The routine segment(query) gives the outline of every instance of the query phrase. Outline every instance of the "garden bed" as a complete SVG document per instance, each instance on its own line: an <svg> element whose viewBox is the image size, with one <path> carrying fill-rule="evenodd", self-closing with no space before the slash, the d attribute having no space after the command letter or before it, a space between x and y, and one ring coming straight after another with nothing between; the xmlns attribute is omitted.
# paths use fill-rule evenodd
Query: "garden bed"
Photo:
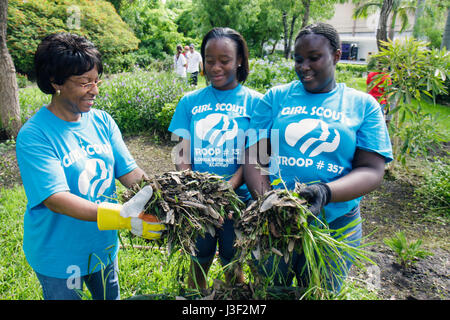
<svg viewBox="0 0 450 320"><path fill-rule="evenodd" d="M355 268L351 270L350 277L358 284L374 290L380 299L419 299L423 300L434 299L450 299L449 260L449 226L443 221L427 218L426 211L421 205L419 200L413 199L414 187L410 184L401 180L397 180L387 175L380 188L363 199L361 206L361 211L363 219L363 235L372 234L368 240L376 244L367 249L374 254L373 258L379 269L379 284L370 282L378 273L373 274ZM150 174L154 174L174 170L170 154L173 146L154 144L149 137L127 137L126 142L141 167ZM409 269L404 269L397 264L394 253L382 242L384 238L391 237L399 230L404 230L409 240L424 238L424 247L434 255L419 261ZM373 268L369 268L369 272L374 270ZM217 294L216 299L221 295Z"/></svg>
<svg viewBox="0 0 450 320"><path fill-rule="evenodd" d="M355 284L374 291L379 299L396 299L445 300L450 299L449 262L449 227L445 220L438 217L430 217L420 201L414 198L414 187L405 181L386 176L381 186L363 199L361 206L361 211L363 219L363 231L365 235L371 234L368 241L376 243L367 249L375 254L371 257L378 265L369 267L367 271L351 268L350 277ZM175 170L171 158L172 143L163 145L152 142L151 138L145 136L125 137L126 143L140 166L150 175L154 175ZM403 268L396 262L395 255L383 242L384 238L391 237L399 230L404 231L408 239L414 240L422 238L424 242L424 247L434 254L419 261L408 269ZM21 182L13 147L2 151L0 166L0 187L8 188ZM217 289L214 295L209 290L209 298L217 299L224 298Z"/></svg>

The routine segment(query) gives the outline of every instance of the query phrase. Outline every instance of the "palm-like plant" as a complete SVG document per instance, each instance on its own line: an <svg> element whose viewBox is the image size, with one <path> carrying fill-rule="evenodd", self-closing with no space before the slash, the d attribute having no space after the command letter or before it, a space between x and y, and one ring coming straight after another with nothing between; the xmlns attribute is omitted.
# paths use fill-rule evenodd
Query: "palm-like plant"
<svg viewBox="0 0 450 320"><path fill-rule="evenodd" d="M422 244L422 240L420 238L419 240L408 242L404 233L400 231L395 234L392 238L385 238L384 243L392 250L397 254L397 260L403 267L407 268L412 266L418 260L434 254L425 250L421 249Z"/></svg>
<svg viewBox="0 0 450 320"><path fill-rule="evenodd" d="M385 0L354 0L356 7L353 14L353 19L366 18L371 14L380 9L380 14L387 13L390 20L389 31L387 35L382 35L381 40L394 38L394 32L397 19L400 19L401 26L400 28L400 32L404 32L409 25L409 18L408 14L414 14L417 6L415 4L416 0L389 0L387 5ZM387 25L383 26L379 25L378 29L387 30ZM387 24L388 19L383 19L380 17L380 23L384 23L384 20ZM377 39L378 43L381 39ZM390 7L386 8L386 6Z"/></svg>

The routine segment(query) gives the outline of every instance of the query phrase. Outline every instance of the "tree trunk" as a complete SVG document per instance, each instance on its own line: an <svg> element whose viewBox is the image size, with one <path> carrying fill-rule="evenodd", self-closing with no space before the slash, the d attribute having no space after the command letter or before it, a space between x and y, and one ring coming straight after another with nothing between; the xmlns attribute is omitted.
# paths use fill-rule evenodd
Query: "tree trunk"
<svg viewBox="0 0 450 320"><path fill-rule="evenodd" d="M275 50L276 50L276 46L277 46L279 40L276 40L272 47L271 54L270 52L271 55L274 54Z"/></svg>
<svg viewBox="0 0 450 320"><path fill-rule="evenodd" d="M310 6L311 0L302 0L303 6L305 11L302 19L302 23L301 27L302 29L308 25L309 18L310 12Z"/></svg>
<svg viewBox="0 0 450 320"><path fill-rule="evenodd" d="M448 8L447 11L447 17L444 31L441 45L441 49L443 49L444 47L448 50L446 51L450 51L450 8Z"/></svg>
<svg viewBox="0 0 450 320"><path fill-rule="evenodd" d="M8 137L16 137L21 127L20 110L18 94L18 88L15 69L13 61L9 53L6 43L7 17L8 0L0 0L0 115L1 127L5 130Z"/></svg>
<svg viewBox="0 0 450 320"><path fill-rule="evenodd" d="M289 53L290 50L288 42L288 35L287 16L287 12L285 11L284 10L282 14L282 18L284 33L284 55L287 60Z"/></svg>
<svg viewBox="0 0 450 320"><path fill-rule="evenodd" d="M388 34L388 38L391 40L393 40L395 35L395 27L397 15L397 12L393 12L393 14L391 16L390 26Z"/></svg>
<svg viewBox="0 0 450 320"><path fill-rule="evenodd" d="M261 50L260 51L260 55L258 56L263 57L264 55L264 46L266 42L266 40L264 39L260 41L260 46Z"/></svg>
<svg viewBox="0 0 450 320"><path fill-rule="evenodd" d="M287 12L283 12L282 19L283 19L284 37L284 55L286 59L290 59L291 51L292 41L295 25L296 20L298 16L299 15L293 14L291 21L290 26L288 26L287 17L288 16Z"/></svg>
<svg viewBox="0 0 450 320"><path fill-rule="evenodd" d="M387 24L388 18L393 6L393 0L383 0L383 3L381 8L379 24L378 25L376 36L378 49L380 51L383 46L382 47L381 41L387 41Z"/></svg>
<svg viewBox="0 0 450 320"><path fill-rule="evenodd" d="M413 30L413 35L417 40L419 37L419 31L420 33L419 26L419 21L423 14L424 10L425 0L417 0L417 5L415 13L414 23Z"/></svg>
<svg viewBox="0 0 450 320"><path fill-rule="evenodd" d="M297 17L298 16L293 16L291 21L291 25L290 29L288 45L288 50L286 58L290 58L291 54L292 40L293 40L295 24Z"/></svg>

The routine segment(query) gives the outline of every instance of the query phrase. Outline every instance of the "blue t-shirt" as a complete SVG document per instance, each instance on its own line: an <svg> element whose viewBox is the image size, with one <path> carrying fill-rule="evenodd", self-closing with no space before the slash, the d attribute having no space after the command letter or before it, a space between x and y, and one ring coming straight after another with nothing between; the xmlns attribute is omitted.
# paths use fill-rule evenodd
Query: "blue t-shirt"
<svg viewBox="0 0 450 320"><path fill-rule="evenodd" d="M251 115L254 108L261 98L262 94L239 84L235 89L221 91L209 86L186 94L178 104L169 127L170 131L183 138L190 141L192 170L217 174L229 180L243 163L243 154L245 143L246 131L249 125ZM245 184L235 190L243 201L248 201L251 197Z"/></svg>
<svg viewBox="0 0 450 320"><path fill-rule="evenodd" d="M67 122L59 118L43 106L22 128L18 134L16 146L17 158L28 202L24 218L24 233L23 248L28 262L35 271L44 275L59 278L68 278L77 272L81 276L100 270L101 265L107 265L115 258L118 251L118 242L117 231L99 231L96 222L84 221L51 211L42 202L54 193L66 191L96 203L105 202L115 202L116 196L115 179L134 170L137 166L130 154L123 140L119 129L114 121L106 112L95 109L83 114L79 122Z"/></svg>
<svg viewBox="0 0 450 320"><path fill-rule="evenodd" d="M280 178L284 181L288 189L292 190L297 182L304 183L331 182L349 173L352 169L352 161L357 148L382 155L387 163L392 160L392 149L388 133L379 104L373 97L363 92L347 87L343 84L339 84L329 93L310 93L305 90L301 82L297 80L285 85L274 87L267 92L253 112L249 130L248 146L252 145L262 138L270 137L272 154L269 168L271 181ZM330 222L347 213L360 203L361 197L350 201L331 203L325 206L326 220ZM282 183L274 187L284 187Z"/></svg>

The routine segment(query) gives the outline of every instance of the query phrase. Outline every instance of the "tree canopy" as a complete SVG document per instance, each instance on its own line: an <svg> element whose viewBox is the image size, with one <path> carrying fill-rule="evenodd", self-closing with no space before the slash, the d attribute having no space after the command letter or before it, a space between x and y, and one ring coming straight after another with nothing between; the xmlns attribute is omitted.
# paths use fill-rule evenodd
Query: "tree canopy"
<svg viewBox="0 0 450 320"><path fill-rule="evenodd" d="M42 38L49 34L57 32L73 32L84 36L96 44L102 54L106 57L132 51L137 49L139 41L130 28L120 17L111 3L101 0L96 0L94 6L90 0L44 0L36 1L10 0L8 10L7 44L18 72L32 75L34 53Z"/></svg>

